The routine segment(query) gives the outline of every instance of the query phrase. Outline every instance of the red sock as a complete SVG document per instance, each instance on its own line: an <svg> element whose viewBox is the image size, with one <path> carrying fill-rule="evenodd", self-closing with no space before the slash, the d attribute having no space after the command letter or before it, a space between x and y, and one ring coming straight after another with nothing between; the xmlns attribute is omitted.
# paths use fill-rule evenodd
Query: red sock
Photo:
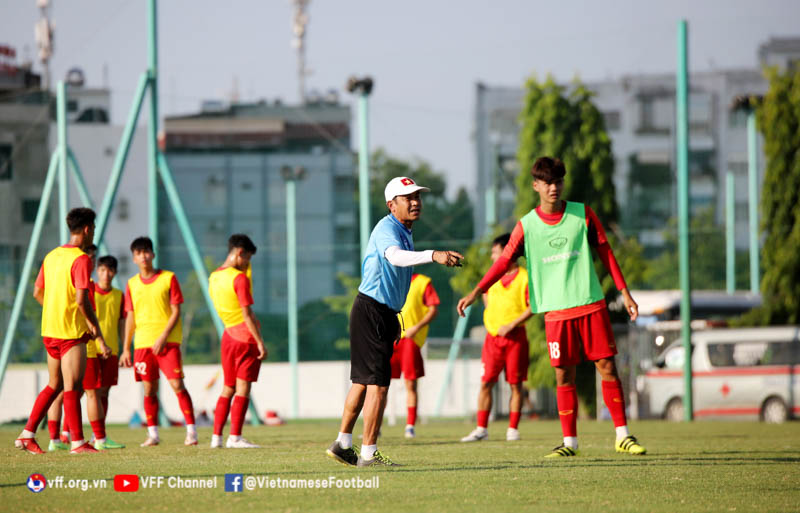
<svg viewBox="0 0 800 513"><path fill-rule="evenodd" d="M60 420L48 420L48 428L51 440L60 440Z"/></svg>
<svg viewBox="0 0 800 513"><path fill-rule="evenodd" d="M158 426L158 417L159 407L158 400L157 396L144 396L144 409L146 418L147 426Z"/></svg>
<svg viewBox="0 0 800 513"><path fill-rule="evenodd" d="M601 381L602 385L602 390L604 401L609 411L615 427L623 426L627 425L624 400L622 386L619 380L613 381Z"/></svg>
<svg viewBox="0 0 800 513"><path fill-rule="evenodd" d="M230 410L232 398L220 396L218 399L214 415L214 434L221 436Z"/></svg>
<svg viewBox="0 0 800 513"><path fill-rule="evenodd" d="M477 410L477 426L485 428L488 426L489 412L488 410Z"/></svg>
<svg viewBox="0 0 800 513"><path fill-rule="evenodd" d="M417 407L415 406L413 407L408 407L407 410L407 425L409 425L414 426L416 422L417 411Z"/></svg>
<svg viewBox="0 0 800 513"><path fill-rule="evenodd" d="M94 421L90 421L90 424L95 437L95 439L102 439L106 438L105 427L105 423L102 419Z"/></svg>
<svg viewBox="0 0 800 513"><path fill-rule="evenodd" d="M577 437L577 411L578 407L576 387L573 384L568 386L557 386L557 403L564 437Z"/></svg>
<svg viewBox="0 0 800 513"><path fill-rule="evenodd" d="M65 391L63 397L63 401L65 420L65 424L69 427L70 433L71 441L76 442L84 439L81 411L80 397L80 393L74 389L70 391Z"/></svg>
<svg viewBox="0 0 800 513"><path fill-rule="evenodd" d="M245 397L238 395L234 396L231 408L231 427L230 434L233 436L241 436L242 427L249 402L249 397Z"/></svg>
<svg viewBox="0 0 800 513"><path fill-rule="evenodd" d="M52 403L57 396L57 392L48 386L44 387L37 397L25 428L27 430L35 433L39 425L42 421Z"/></svg>
<svg viewBox="0 0 800 513"><path fill-rule="evenodd" d="M522 412L516 411L518 412L511 411L509 414L509 427L515 429L517 429L519 424L521 413Z"/></svg>
<svg viewBox="0 0 800 513"><path fill-rule="evenodd" d="M102 398L101 396L101 401L103 408L103 420L105 424L105 422L107 417L108 409L108 398L107 396L103 396Z"/></svg>
<svg viewBox="0 0 800 513"><path fill-rule="evenodd" d="M177 394L178 401L181 409L184 415L186 425L191 425L195 424L195 420L193 406L191 398L187 390L184 389Z"/></svg>

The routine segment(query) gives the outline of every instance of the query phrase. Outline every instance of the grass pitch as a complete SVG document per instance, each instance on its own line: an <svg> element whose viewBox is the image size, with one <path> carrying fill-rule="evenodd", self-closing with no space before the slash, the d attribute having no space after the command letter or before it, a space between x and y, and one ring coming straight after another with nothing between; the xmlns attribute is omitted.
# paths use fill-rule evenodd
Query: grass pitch
<svg viewBox="0 0 800 513"><path fill-rule="evenodd" d="M43 511L149 511L363 511L582 511L796 511L800 509L800 424L716 423L671 424L653 421L632 423L632 430L650 453L637 457L613 452L613 428L609 422L579 421L580 456L556 461L541 458L560 442L560 427L556 421L521 421L521 442L504 442L506 423L498 422L490 425L490 440L466 445L457 441L474 427L465 421L438 421L418 426L418 439L407 441L402 436L402 426L385 426L378 447L403 467L391 469L361 469L345 467L324 456L325 450L338 432L338 421L295 422L279 427L245 427L244 435L265 448L254 450L209 449L210 428L200 429L200 447L183 447L183 428L162 429L162 446L139 449L145 430L111 426L109 433L113 439L128 444L128 448L95 455L50 454L35 456L14 449L13 441L20 427L1 427L0 511L30 512ZM379 489L261 489L226 494L224 474L238 473L272 479L342 479L379 477ZM217 489L173 489L164 481L161 487L130 493L114 492L113 479L116 474L207 479L217 476ZM42 473L50 484L38 495L27 490L26 480L31 473ZM57 475L67 480L87 480L88 490L53 487ZM46 449L47 432L40 430L38 440ZM96 480L105 480L107 488L92 489Z"/></svg>

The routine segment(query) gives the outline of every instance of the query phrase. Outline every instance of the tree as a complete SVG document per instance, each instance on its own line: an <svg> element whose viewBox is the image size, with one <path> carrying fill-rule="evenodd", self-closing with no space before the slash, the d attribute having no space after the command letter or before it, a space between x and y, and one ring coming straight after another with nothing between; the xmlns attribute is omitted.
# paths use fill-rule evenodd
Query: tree
<svg viewBox="0 0 800 513"><path fill-rule="evenodd" d="M800 218L800 71L795 69L782 72L771 68L766 74L771 86L756 111L758 126L764 137L764 152L766 159L766 169L761 197L761 229L764 239L761 255L763 272L760 285L764 305L745 317L747 322L761 324L800 324Z"/></svg>

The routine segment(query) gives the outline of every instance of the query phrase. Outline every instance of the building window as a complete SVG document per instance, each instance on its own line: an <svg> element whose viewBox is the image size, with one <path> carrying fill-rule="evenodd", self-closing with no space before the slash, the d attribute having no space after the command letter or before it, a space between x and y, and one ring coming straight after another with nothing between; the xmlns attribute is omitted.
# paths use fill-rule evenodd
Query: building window
<svg viewBox="0 0 800 513"><path fill-rule="evenodd" d="M621 117L619 111L608 111L602 113L605 123L606 130L613 131L619 130L621 127Z"/></svg>
<svg viewBox="0 0 800 513"><path fill-rule="evenodd" d="M0 180L10 180L12 177L13 166L12 165L12 146L9 144L0 144Z"/></svg>
<svg viewBox="0 0 800 513"><path fill-rule="evenodd" d="M22 200L22 219L24 223L30 224L35 222L38 209L40 201L38 198L28 198Z"/></svg>

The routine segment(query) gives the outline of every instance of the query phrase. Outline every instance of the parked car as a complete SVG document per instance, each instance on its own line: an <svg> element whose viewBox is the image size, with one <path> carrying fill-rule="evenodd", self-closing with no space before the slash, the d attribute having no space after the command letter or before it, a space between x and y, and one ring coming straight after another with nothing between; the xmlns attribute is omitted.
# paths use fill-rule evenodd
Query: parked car
<svg viewBox="0 0 800 513"><path fill-rule="evenodd" d="M692 334L692 346L694 416L698 419L712 418L757 419L772 423L780 423L800 412L800 326L712 330ZM671 343L655 361L653 367L637 380L637 385L643 401L648 405L650 415L676 421L684 419L683 402L684 384L683 379L684 349L679 338Z"/></svg>

